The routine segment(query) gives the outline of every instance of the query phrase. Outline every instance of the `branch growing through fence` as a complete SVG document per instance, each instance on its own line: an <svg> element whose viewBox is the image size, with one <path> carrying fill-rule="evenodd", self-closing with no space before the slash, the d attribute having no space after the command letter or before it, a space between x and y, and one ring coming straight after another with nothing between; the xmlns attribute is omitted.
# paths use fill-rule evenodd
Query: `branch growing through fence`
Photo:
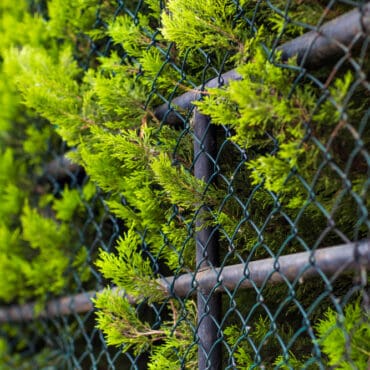
<svg viewBox="0 0 370 370"><path fill-rule="evenodd" d="M326 23L317 29L309 32L278 47L277 50L281 52L281 57L283 62L295 56L299 65L308 69L314 69L319 67L346 54L351 55L359 50L363 42L370 33L370 3L367 3L360 8L357 8L333 20ZM193 102L200 99L203 91L209 88L213 88L228 84L230 80L240 80L241 76L235 70L231 70L207 82L206 84L175 98L168 103L163 104L154 110L154 114L156 118L171 126L181 125L184 119L178 111L189 111L193 106ZM49 175L56 178L62 177L78 170L80 167L72 163L65 156L60 159L54 160L47 165L45 169L45 176Z"/></svg>
<svg viewBox="0 0 370 370"><path fill-rule="evenodd" d="M259 287L270 284L278 284L288 281L299 284L308 279L324 274L333 281L341 274L345 272L361 271L361 269L370 269L370 239L356 243L352 243L310 251L287 255L274 258L269 258L242 264L233 265L221 268L212 268L206 269L196 274L192 273L160 279L169 296L185 297L200 291L209 291L217 287L216 292L232 291L236 289L248 289L255 286ZM34 303L0 308L0 323L28 321L39 318L50 318L67 315L84 313L93 309L92 299L99 292L87 292L50 301L46 305L44 311L36 312ZM131 304L135 304L134 298L126 296ZM123 290L118 291L125 297Z"/></svg>
<svg viewBox="0 0 370 370"><path fill-rule="evenodd" d="M339 58L346 54L350 56L361 48L364 41L370 34L370 3L367 3L360 8L357 8L333 20L326 23L317 29L309 32L278 47L277 50L281 52L281 60L284 62L291 58L296 56L299 65L308 69L314 69ZM182 125L183 119L177 111L189 111L193 106L193 102L200 99L204 90L228 84L230 80L240 80L241 76L235 70L231 70L207 82L206 84L175 98L170 102L162 105L155 109L154 114L160 120L170 125Z"/></svg>

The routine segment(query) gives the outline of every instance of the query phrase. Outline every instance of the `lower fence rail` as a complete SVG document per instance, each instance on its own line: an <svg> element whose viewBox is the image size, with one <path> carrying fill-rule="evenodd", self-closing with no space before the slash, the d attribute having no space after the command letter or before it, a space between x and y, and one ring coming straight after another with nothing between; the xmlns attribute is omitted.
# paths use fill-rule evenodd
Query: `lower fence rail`
<svg viewBox="0 0 370 370"><path fill-rule="evenodd" d="M160 279L160 282L166 290L169 296L184 297L199 290L210 291L217 285L217 291L221 293L227 289L231 291L235 289L248 289L254 285L259 286L266 284L277 284L287 280L291 282L303 283L307 279L315 278L322 272L328 277L337 278L340 274L370 269L370 239L358 242L323 248L311 251L297 253L276 257L247 262L243 264L232 265L221 268L209 268L196 273L189 273ZM33 320L39 318L48 318L86 312L93 309L92 300L98 292L93 292L82 293L49 301L45 306L45 310L39 311L35 310L35 303L30 303L0 308L0 323L19 322ZM135 300L129 297L131 304L135 304ZM122 295L126 294L122 290Z"/></svg>

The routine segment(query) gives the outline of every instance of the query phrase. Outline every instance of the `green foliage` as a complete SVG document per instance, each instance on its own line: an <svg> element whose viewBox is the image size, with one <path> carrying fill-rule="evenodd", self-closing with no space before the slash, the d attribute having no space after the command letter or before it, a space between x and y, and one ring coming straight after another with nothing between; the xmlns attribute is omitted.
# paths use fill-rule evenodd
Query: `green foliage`
<svg viewBox="0 0 370 370"><path fill-rule="evenodd" d="M290 39L301 34L307 30L307 26L314 26L319 23L325 9L328 20L347 10L345 5L330 8L324 8L327 4L321 1L312 1L308 2L279 0L257 3L249 1L211 0L204 1L188 0L169 0L166 5L167 9L162 15L162 33L166 39L174 42L181 53L200 48L204 50L211 55L216 55L217 60L222 59L225 53L229 53L231 61L245 61L245 54L249 52L249 41L256 36L255 32L264 34L264 41L270 41L277 36L282 39L288 38ZM249 27L250 23L244 20L253 20L255 28Z"/></svg>
<svg viewBox="0 0 370 370"><path fill-rule="evenodd" d="M178 313L173 301L171 305L172 309L173 321L162 322L160 329L153 329L150 323L144 321L140 318L136 309L127 299L122 297L122 293L118 289L112 290L108 288L99 293L94 301L95 305L98 309L97 314L97 325L99 329L103 331L106 336L108 345L122 346L125 352L132 348L137 355L144 351L149 351L151 355L148 369L178 369L184 360L190 369L197 364L194 360L195 352L195 347L189 351L188 348L191 344L193 340L190 329L190 325L195 325L195 315L194 311L195 307L189 302L186 307L186 313L188 321L176 322Z"/></svg>
<svg viewBox="0 0 370 370"><path fill-rule="evenodd" d="M225 336L228 344L230 345L233 352L233 356L236 361L236 368L243 368L247 369L253 364L253 360L251 354L247 349L240 345L243 341L243 335L249 335L249 333L243 333L244 330L242 328L242 333L240 328L234 325L226 328L224 331Z"/></svg>
<svg viewBox="0 0 370 370"><path fill-rule="evenodd" d="M78 114L80 107L80 102L78 98L78 86L76 82L73 78L76 77L79 71L76 63L73 59L69 48L61 51L59 55L59 60L55 61L45 49L38 48L33 48L25 46L22 50L11 50L5 57L6 63L15 64L19 64L19 71L16 82L22 85L22 91L24 98L24 104L31 106L56 126L57 130L67 140L70 145L74 145L77 141L76 137L80 134L80 120ZM64 126L58 122L63 118ZM61 80L61 76L65 77Z"/></svg>
<svg viewBox="0 0 370 370"><path fill-rule="evenodd" d="M0 337L0 366L1 370L31 370L36 368L40 370L48 370L55 369L55 366L65 366L62 356L60 354L56 353L49 349L44 349L39 353L35 356L23 356L25 355L11 353L9 346L5 338Z"/></svg>
<svg viewBox="0 0 370 370"><path fill-rule="evenodd" d="M295 369L304 368L311 368L315 369L317 367L307 367L304 362L300 360L295 357L294 353L289 352L288 359L284 359L284 356L279 356L276 360L274 364L277 368L285 370Z"/></svg>
<svg viewBox="0 0 370 370"><path fill-rule="evenodd" d="M228 87L220 89L212 89L203 101L196 103L203 113L211 116L213 123L221 125L228 122L235 132L231 139L250 152L250 160L246 162L247 172L251 186L263 184L263 188L279 197L280 204L291 210L289 214L294 218L297 209L310 206L310 194L301 178L308 182L313 178L323 155L315 143L306 139L308 123L315 129L315 135L323 141L328 140L329 124L332 130L337 126L344 125L343 118L340 114L353 80L351 73L347 73L341 78L337 78L329 89L330 96L317 108L317 94L315 88L309 84L295 86L293 91L294 72L276 66L267 60L265 53L258 47L254 52L252 47L250 61L237 69L242 77L242 81L232 81ZM317 200L329 210L334 206L333 198L327 196L342 187L342 182L332 177L331 173L325 173L320 177L315 186ZM338 215L338 223L345 230L349 230L347 222ZM273 206L273 199L267 192L262 203L269 202ZM353 182L364 176L361 171L353 175ZM320 217L320 212L315 214L307 211L307 215L312 218ZM351 112L354 116L359 107L353 107ZM351 212L351 206L345 210ZM227 214L227 208L221 211Z"/></svg>
<svg viewBox="0 0 370 370"><path fill-rule="evenodd" d="M196 320L194 299L190 297L180 304L168 298L158 280L162 274L171 275L194 270L195 243L193 236L200 216L205 226L216 226L221 233L220 254L225 263L235 263L245 251L252 258L297 251L315 244L329 218L349 240L366 234L355 235L358 216L355 197L343 185L343 178L328 165L320 167L327 155L334 157L337 168L344 168L351 149L342 128L368 104L368 96L349 104L350 91L355 87L353 73L337 73L323 93L313 81L297 75L294 59L286 63L290 68L275 65L261 44L271 46L276 34L282 39L304 32L302 22L317 23L326 5L320 1L302 4L298 1L251 2L182 0L127 2L126 12L116 12L117 4L109 0L48 1L46 18L29 14L25 1L16 6L7 0L0 5L4 41L0 46L0 97L5 109L0 114L0 269L5 274L0 284L0 299L6 302L42 299L74 288L72 270L78 273L83 283L90 278L86 260L91 258L104 278L116 285L98 294L94 302L97 309L97 326L105 335L107 343L138 354L148 351L148 369L196 368L196 347L194 343ZM201 112L210 116L214 124L229 126L230 141L246 153L245 166L235 171L235 154L230 150L225 161L219 160L219 177L213 186L193 176L193 146L192 127L166 127L154 115L156 105L219 75L218 71L236 67L242 78L224 87L210 90L197 105ZM271 317L264 312L251 320L251 328L227 325L224 333L238 368L273 365L284 368L300 368L310 361L311 339L306 336L290 347L281 349L281 341L287 343L300 323L277 319L278 331L271 325ZM85 227L86 205L96 195L95 183L105 192L106 206L121 221L125 229L112 252L101 249L97 261L79 241L79 226ZM68 157L83 167L92 180L79 191L67 185L55 195L45 183L33 188L43 173L42 165L51 159L45 154L48 145L60 142L54 131L73 149ZM325 318L317 324L318 342L334 367L342 360L347 337L339 326L330 331L335 322L335 313L328 311ZM354 191L363 194L366 190L366 167L361 160L357 168L346 173ZM368 335L368 326L361 327L354 332L353 361L369 351L355 334ZM141 310L145 303L162 313L160 323L143 317ZM274 307L278 307L284 287L278 287L271 295ZM342 240L340 235L329 235L324 242L335 243ZM99 56L90 55L92 39ZM257 357L251 342L255 342L263 359ZM253 18L253 27L247 27L244 17ZM297 288L297 299L303 298L305 290ZM110 51L100 47L108 41L112 42ZM199 214L205 204L212 212ZM249 310L256 297L244 305ZM285 311L295 310L289 302ZM287 22L286 15L298 22ZM349 308L348 316L358 312Z"/></svg>
<svg viewBox="0 0 370 370"><path fill-rule="evenodd" d="M52 0L47 2L48 15L50 19L47 25L50 36L58 38L62 35L68 35L71 39L75 39L78 33L90 31L96 19L96 8L99 4L99 1L95 0L76 0L70 1Z"/></svg>
<svg viewBox="0 0 370 370"><path fill-rule="evenodd" d="M98 326L106 335L108 345L120 345L125 344L127 351L131 346L135 346L137 353L148 347L154 335L159 334L159 338L153 340L160 340L163 336L163 332L157 333L151 329L149 324L140 320L137 314L134 306L117 291L113 291L107 287L103 292L99 293L94 302L96 307L101 310L97 312L97 318Z"/></svg>
<svg viewBox="0 0 370 370"><path fill-rule="evenodd" d="M42 303L51 295L59 295L66 289L74 287L73 276L65 273L73 268L85 283L89 278L89 269L86 264L87 252L79 240L77 230L71 228L70 223L74 220L78 229L78 219L86 214L86 204L95 192L95 187L91 182L80 192L65 185L64 191L53 192L44 177L44 165L53 159L49 148L60 145L60 141L50 124L25 106L22 102L22 97L17 85L22 75L24 87L28 93L29 105L34 104L45 113L45 117L51 120L61 115L60 111L70 111L75 102L67 99L67 91L76 91L77 85L75 79L79 72L76 64L70 57L70 41L64 33L57 35L56 26L52 15L48 22L39 15L29 13L28 2L22 0L16 4L9 1L3 1L0 6L0 31L2 38L0 49L0 97L3 107L0 113L0 200L2 204L0 208L0 268L2 275L0 286L0 301L8 303L29 300L37 300L37 307L42 309ZM55 86L51 81L60 80L62 75L66 77L65 83ZM60 50L60 41L63 37L67 41ZM57 69L48 69L58 59ZM51 32L49 27L55 27L55 31ZM57 3L51 2L50 9ZM45 78L47 73L51 79Z"/></svg>
<svg viewBox="0 0 370 370"><path fill-rule="evenodd" d="M248 149L252 149L258 146L260 151L273 149L274 144L266 134L267 131L277 142L279 147L274 155L269 154L261 155L247 163L247 167L251 172L250 176L252 185L256 185L263 181L267 190L283 194L295 194L294 198L289 199L288 207L300 208L307 198L306 191L294 177L287 182L289 175L293 169L297 169L302 164L307 167L312 165L314 159L302 158L306 149L302 141L305 135L305 124L309 119L309 113L315 105L316 99L313 89L308 86L297 87L292 98L288 99L293 81L292 72L275 66L267 60L263 50L258 47L250 61L243 65L238 70L243 79L239 81L232 81L226 90L211 90L209 95L202 101L197 103L202 112L211 116L215 124L222 124L227 121L235 130L235 135L231 138L242 147ZM330 114L335 109L328 107Z"/></svg>
<svg viewBox="0 0 370 370"><path fill-rule="evenodd" d="M239 326L235 325L228 326L224 331L228 345L230 345L234 355L236 369L252 369L256 366L263 367L270 369L274 364L276 368L289 369L296 369L301 368L316 369L316 367L307 366L305 362L309 356L305 356L298 359L293 351L287 351L286 355L277 356L277 354L282 352L281 345L273 329L273 325L269 317L265 316L259 316L253 324L253 327L240 328ZM287 343L294 334L289 324L284 323L281 327L278 334L283 342ZM298 340L303 347L307 342Z"/></svg>
<svg viewBox="0 0 370 370"><path fill-rule="evenodd" d="M77 195L74 191L66 190L66 196L55 200L50 196L51 203L43 201L44 205L42 209L31 208L26 200L22 199L20 208L9 208L9 212L15 212L14 216L19 217L20 224L15 228L17 224L17 218L13 216L13 222L0 224L0 249L2 253L0 260L0 267L4 274L1 284L2 289L0 295L1 299L9 302L17 298L22 300L36 297L42 301L47 298L46 294L52 293L57 294L64 290L72 281L70 277L65 276L66 271L72 263L76 270L80 272L82 281L86 281L89 277L89 271L85 265L86 255L86 250L78 244L75 233L71 231L69 223L76 213L74 208ZM77 199L79 205L83 200L80 195ZM18 192L16 186L13 191ZM70 197L71 192L75 197ZM53 214L52 209L57 211ZM66 215L71 216L66 219Z"/></svg>
<svg viewBox="0 0 370 370"><path fill-rule="evenodd" d="M186 242L186 233L195 226L185 219L205 200L206 187L203 181L195 179L185 167L191 166L191 141L187 137L175 158L183 165L172 167L173 152L179 133L171 129L161 128L147 104L148 94L152 88L154 77L157 88L164 91L179 78L179 73L172 68L163 68L165 56L149 46L157 30L153 16L159 9L151 3L147 15L140 17L136 24L129 15L121 15L105 29L88 31L95 41L109 36L133 58L123 62L117 52L96 59L96 68L83 71L76 62L80 57L71 47L75 33L88 29L92 15L88 1L70 5L53 0L48 5L50 21L45 23L52 41L49 46L29 45L6 51L4 64L9 71L16 65L17 71L15 82L23 97L23 104L48 121L69 145L77 148L69 154L72 160L83 165L92 180L110 195L106 202L114 214L123 220L128 231L119 239L115 254L102 251L96 264L103 275L132 297L150 302L163 301L164 294L153 271L155 267L142 251L145 236L145 245L158 263L163 261L170 270L190 268L193 261L193 241ZM69 232L71 217L83 217L84 193L65 187L62 197L55 199L50 196L43 196L41 208L47 208L52 217L43 217L36 208L24 207L22 218L22 235L36 252L32 262L35 270L24 267L30 285L37 285L45 275L49 281L49 292L57 293L67 283L63 272L71 265L80 272L80 278L86 278L82 262L87 253L81 248L72 265L66 250L79 251L73 242L75 236ZM164 341L164 345L152 352L152 368L156 362L178 367L184 352L192 338L185 324L163 324L159 330L151 329L148 323L141 324L132 307L118 296L116 290L107 290L96 298L96 306L101 309L98 315L98 326L104 330L109 344L126 344L125 351L132 347L136 352L153 347L152 342ZM27 149L31 153L44 135L31 132L32 142ZM48 252L53 261L59 261L58 267L51 262L46 264L44 250L47 243L56 248ZM162 42L161 47L165 48L170 44L157 35L158 42ZM87 18L81 23L77 20L87 9ZM58 48L54 47L55 38L63 41ZM180 209L174 214L173 203L179 203ZM41 295L44 291L41 285L35 293ZM177 177L177 183L173 186L173 176ZM36 224L40 232L36 233Z"/></svg>
<svg viewBox="0 0 370 370"><path fill-rule="evenodd" d="M322 348L323 353L328 357L328 365L337 369L350 369L355 368L361 370L368 369L370 356L370 330L369 313L361 307L359 302L344 306L344 313L340 314L332 309L326 310L325 317L316 324L316 329L318 333L318 342Z"/></svg>
<svg viewBox="0 0 370 370"><path fill-rule="evenodd" d="M209 192L207 194L207 199L205 199L206 187L206 183L203 181L195 178L192 174L185 170L183 166L175 167L171 162L169 156L159 155L153 162L151 166L155 177L163 188L164 192L169 198L171 203L176 205L185 209L194 210L198 209L202 204L208 200L212 202L214 201L213 193ZM176 182L172 181L177 178Z"/></svg>
<svg viewBox="0 0 370 370"><path fill-rule="evenodd" d="M164 298L165 294L161 286L154 278L151 266L149 260L145 260L138 249L140 242L140 236L131 229L127 233L124 238L119 239L117 248L118 256L102 251L100 254L100 258L96 263L104 276L112 281L116 285L125 289L125 293L138 300L143 299L143 297L149 297L149 302L154 301L158 302Z"/></svg>
<svg viewBox="0 0 370 370"><path fill-rule="evenodd" d="M232 1L224 0L211 1L213 0L202 1L190 0L191 1L175 0L170 0L167 5L167 12L163 13L162 18L163 25L162 32L166 39L176 42L177 47L183 52L188 48L204 48L207 50L221 49L224 53L225 50L237 50L243 47L243 42L247 34L242 22L238 22L236 26L233 21L237 9Z"/></svg>

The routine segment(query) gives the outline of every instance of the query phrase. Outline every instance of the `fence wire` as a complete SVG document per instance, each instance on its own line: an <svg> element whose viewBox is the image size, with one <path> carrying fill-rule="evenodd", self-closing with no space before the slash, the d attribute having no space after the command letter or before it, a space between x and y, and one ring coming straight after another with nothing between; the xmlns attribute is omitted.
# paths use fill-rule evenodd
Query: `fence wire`
<svg viewBox="0 0 370 370"><path fill-rule="evenodd" d="M200 203L193 212L183 211L183 204L173 204L169 219L185 226L177 250L159 229L158 234L163 246L177 251L179 266L171 270L152 248L145 233L140 233L142 253L168 294L161 302L130 302L137 315L155 331L170 319L174 321L172 330L186 326L190 340L185 348L169 348L178 360L173 368L190 369L285 369L370 368L370 348L369 300L367 288L370 257L368 202L370 164L369 141L369 65L368 54L370 5L361 1L233 1L219 1L230 13L227 19L230 27L257 39L257 44L266 54L270 69L265 73L256 73L249 86L262 86L250 98L248 87L231 81L246 81L246 69L235 69L235 47L216 50L203 46L180 53L175 43L164 43L161 37L162 19L143 20L153 1L102 1L94 7L95 20L76 36L74 57L85 71L96 69L102 59L116 54L120 63L138 68L138 80L148 78L135 53L108 36L96 37L116 22L131 22L132 27L141 27L146 53L154 51L161 65L156 75L149 76L151 88L145 106L160 122L159 131L170 130L177 139L171 150L174 168L183 165L190 174L205 183ZM111 282L102 277L95 263L99 249L114 253L118 239L127 229L123 221L111 213L106 202L110 195L100 190L84 202L79 218L69 225L80 249L87 246L89 279L81 280L81 273L72 262L66 272L74 282L57 296L50 295L41 309L30 305L4 304L0 311L0 335L8 342L0 362L4 369L154 369L149 350L107 345L104 335L96 326L95 311L90 299ZM37 179L39 191L61 194L66 187L82 192L89 179L83 168L70 162L64 155L72 150L64 142L52 140L49 146L43 175ZM256 107L250 121L265 116L263 133L245 121L246 133L256 130L253 143L240 136L241 117L247 103ZM230 87L234 92L217 100L222 112L207 104L207 90L218 87L225 91ZM288 72L291 85L278 88L273 78L277 71ZM32 11L48 19L47 3L32 1ZM171 14L166 1L157 1L161 13ZM241 66L259 62L256 55L244 59ZM300 113L281 122L278 114L289 114L294 110ZM166 73L172 76L172 86L165 84L161 76ZM218 122L219 115L227 110L230 121ZM189 149L194 154L188 163L183 159ZM307 99L307 106L300 105L300 93ZM222 33L214 16L215 23L214 34ZM195 108L192 102L204 100L205 104ZM163 346L164 339L155 343L154 348ZM258 39L261 32L267 33L269 37ZM217 98L217 90L211 90L210 96ZM278 103L285 100L288 105L277 107ZM176 304L175 314L169 309Z"/></svg>

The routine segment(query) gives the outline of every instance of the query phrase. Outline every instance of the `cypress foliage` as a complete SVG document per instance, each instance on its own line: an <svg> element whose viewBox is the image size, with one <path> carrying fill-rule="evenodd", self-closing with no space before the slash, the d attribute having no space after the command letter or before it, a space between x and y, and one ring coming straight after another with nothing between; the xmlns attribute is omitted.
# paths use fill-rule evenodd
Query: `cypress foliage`
<svg viewBox="0 0 370 370"><path fill-rule="evenodd" d="M82 280L87 280L88 270L83 266L88 251L79 244L77 233L71 229L71 222L84 214L84 203L90 200L95 191L92 184L87 184L83 192L70 189L68 185L57 194L53 192L51 186L40 180L43 174L43 166L52 159L48 151L48 145L60 146L60 140L53 132L52 126L24 105L16 84L17 76L21 74L19 63L14 60L15 49L27 54L27 48L38 48L52 53L58 47L45 30L46 22L38 16L29 14L27 3L22 2L16 6L11 2L6 1L1 3L1 29L2 39L0 50L2 60L0 86L2 102L0 125L0 198L2 205L0 212L0 268L2 275L0 286L0 300L4 302L22 302L34 298L44 301L49 294L60 294L72 283L72 279L65 274L71 264L80 269ZM33 80L27 81L33 89L37 89L37 83L48 84L46 80L36 82L36 74ZM44 96L36 103L42 107ZM25 68L31 70L33 65L29 64ZM50 90L47 95L51 97Z"/></svg>
<svg viewBox="0 0 370 370"><path fill-rule="evenodd" d="M48 30L48 24L40 15L32 14L28 2L24 1L14 2L5 0L0 3L0 32L1 36L0 51L0 200L0 301L1 305L24 303L28 301L36 301L35 311L43 309L45 301L50 298L73 292L77 289L75 278L79 276L81 286L88 287L90 276L90 268L87 263L89 238L82 241L79 236L79 229L84 223L87 216L87 206L96 192L96 186L92 183L87 182L78 190L69 182L59 187L46 179L45 172L46 164L52 161L62 145L61 138L54 132L54 128L50 123L23 104L23 98L17 86L17 76L21 75L20 64L15 60L16 50L26 54L30 48L41 50L52 58L59 48L58 41ZM49 363L59 363L58 355L47 348L31 358L23 354L27 346L26 337L32 338L31 330L18 332L16 326L2 327L1 333L6 332L7 338L0 337L0 369L43 368ZM38 83L47 85L47 80L35 80L44 78L41 74L28 81L30 89L37 89ZM42 108L45 97L33 102ZM63 92L60 91L58 104L63 105ZM31 63L22 67L31 72L33 67ZM12 352L11 346L17 342L17 353ZM51 86L45 94L51 97ZM50 117L58 112L49 113Z"/></svg>
<svg viewBox="0 0 370 370"><path fill-rule="evenodd" d="M89 182L81 193L67 186L56 198L49 193L33 196L32 185L35 175L40 173L47 141L58 141L55 131L73 150L68 157L83 166L93 182L107 194L106 203L113 214L123 222L125 231L118 241L114 254L101 250L95 266L119 289L108 288L96 296L97 327L104 332L108 343L137 354L149 352L149 369L197 368L195 339L196 311L192 297L183 302L166 297L157 279L163 275L195 270L195 216L203 203L213 207L212 220L204 223L221 229L221 256L227 264L237 262L242 254L257 258L304 250L315 245L329 219L335 224L319 244L326 246L367 236L369 226L357 206L359 202L366 207L367 167L362 157L349 169L347 159L353 149L344 129L360 118L369 98L353 99L353 90L357 89L355 72L340 72L324 93L312 80L301 78L296 69L277 65L266 51L278 37L283 40L300 34L305 30L298 22L317 23L324 10L326 2L318 1L302 5L297 2L283 11L286 1L277 0L274 9L262 2L257 12L253 2L169 0L164 7L161 1L147 0L136 17L128 13L116 15L114 2L93 0L69 1L52 0L47 2L47 20L28 12L26 4L21 8L6 1L1 5L5 39L1 46L0 96L9 103L0 118L0 198L3 204L0 214L0 269L6 272L6 279L0 282L0 298L6 302L45 297L46 293L58 294L73 283L65 272L72 263L83 281L88 279L86 248L76 243L76 235L68 232L71 222L84 217L82 205L94 196L95 188ZM311 316L316 337L300 336L282 352L278 338L288 343L294 332L303 325L300 319L287 322L285 317L275 318L279 329L273 329L270 316L259 307L247 333L237 325L237 317L230 317L223 330L224 338L236 361L236 369L257 366L291 368L310 367L321 348L328 366L337 366L346 352L346 342L352 350L350 357L359 368L365 368L369 347L368 324L353 326L352 316L367 319L358 302L351 303L336 317L328 297L321 312ZM212 77L213 69L235 68L243 78L225 87L210 90L196 106L223 130L225 124L231 133L230 142L237 144L246 154L245 164L235 173L232 152L228 162L219 164L222 175L216 185L210 185L192 175L192 143L191 124L179 129L164 126L154 115L154 107L162 103L161 97L170 98L190 90ZM164 314L158 323L144 317L130 304L126 294ZM86 35L99 45L112 41L111 52L90 58ZM282 305L288 289L284 286L270 292L271 310ZM246 311L253 310L256 297L250 293L236 299ZM295 294L308 308L313 298L299 285ZM287 317L297 316L297 307L291 302L286 306ZM230 183L234 186L245 208L240 207L230 191ZM96 8L108 23L96 27ZM347 9L344 5L328 12L330 19ZM15 27L28 29L20 36L5 31ZM256 356L251 341L256 342L264 358ZM245 19L252 19L256 13L255 23L247 29ZM296 21L286 25L287 15ZM324 165L335 157L335 165ZM364 145L368 144L368 135L363 135ZM203 68L206 62L214 68ZM51 209L51 216L42 214Z"/></svg>

